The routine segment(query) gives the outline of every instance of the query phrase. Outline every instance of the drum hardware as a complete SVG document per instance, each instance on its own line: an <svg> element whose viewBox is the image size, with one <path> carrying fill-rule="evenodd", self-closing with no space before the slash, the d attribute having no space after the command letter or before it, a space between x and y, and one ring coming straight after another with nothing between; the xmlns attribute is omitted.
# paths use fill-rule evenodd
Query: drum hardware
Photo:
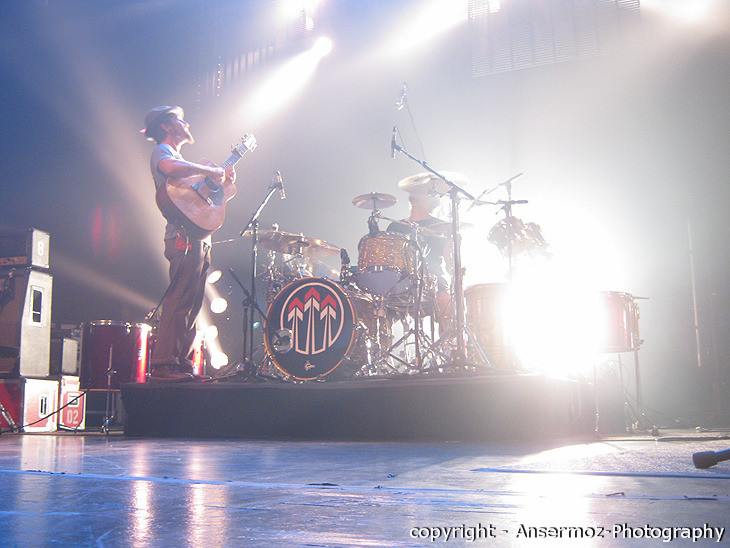
<svg viewBox="0 0 730 548"><path fill-rule="evenodd" d="M483 191L475 198L467 209L467 211L478 205L497 205L497 202L492 202L482 201L481 198L495 191L502 186L508 187L511 193L511 185L512 181L522 176L525 173L520 173L500 183L495 187L490 189L488 188Z"/></svg>
<svg viewBox="0 0 730 548"><path fill-rule="evenodd" d="M502 318L507 307L507 296L510 285L506 283L485 283L471 286L465 290L466 316L466 326L474 335L472 348L484 362L500 371L508 371L521 368L506 333Z"/></svg>
<svg viewBox="0 0 730 548"><path fill-rule="evenodd" d="M271 304L266 314L264 340L267 354L278 370L286 376L302 381L321 380L346 374L357 333L358 318L350 296L337 283L323 278L304 278L288 284Z"/></svg>
<svg viewBox="0 0 730 548"><path fill-rule="evenodd" d="M302 234L296 234L274 230L264 231L259 234L259 242L265 247L271 250L285 254L309 259L330 257L339 253L339 248L322 240L306 237Z"/></svg>
<svg viewBox="0 0 730 548"><path fill-rule="evenodd" d="M109 434L111 426L117 414L117 398L114 394L119 392L121 384L135 382L140 383L145 382L152 347L151 327L146 324L139 324L106 320L83 323L81 339L81 355L79 373L79 384L81 391L105 391L105 412L101 428L102 432Z"/></svg>
<svg viewBox="0 0 730 548"><path fill-rule="evenodd" d="M109 348L109 354L107 374L107 383L105 407L105 414L101 429L103 433L108 435L110 431L110 425L113 418L116 413L111 411L111 378L117 373L113 368L113 343Z"/></svg>
<svg viewBox="0 0 730 548"><path fill-rule="evenodd" d="M438 309L436 301L436 283L430 276L425 258L425 251L421 244L424 236L442 238L441 234L415 222L392 219L384 216L378 212L377 218L409 228L411 234L403 234L394 232L378 233L375 239L398 241L405 241L415 252L415 259L410 260L411 267L410 286L403 291L374 291L375 297L383 301L388 310L401 314L405 334L387 348L380 346L384 358L391 358L405 367L407 372L419 372L423 370L423 351L430 352L435 336L435 319ZM358 267L358 277L357 282L367 290L373 291L368 276L382 276L393 270L403 270L394 267L403 266L398 254L381 253L378 263L383 265L381 269L370 271L361 267L364 262L368 266L375 262L366 252L364 257L361 247L361 257ZM414 349L414 366L400 359L393 351L400 346L408 344L411 339ZM429 315L431 319L431 335L426 334L422 319ZM412 324L406 325L404 319L412 319ZM364 241L370 243L367 236ZM376 282L383 282L376 278Z"/></svg>
<svg viewBox="0 0 730 548"><path fill-rule="evenodd" d="M409 153L393 140L390 147L395 151L400 152L426 169L428 173L422 173L405 178L398 183L399 188L408 192L426 192L430 194L449 195L451 207L452 239L452 252L454 273L453 298L455 305L454 333L455 347L454 365L458 367L469 366L466 355L463 283L464 272L462 268L459 208L460 197L473 201L475 197L461 187L467 183L466 177L462 174L451 172L440 173L433 169L424 161L420 160Z"/></svg>
<svg viewBox="0 0 730 548"><path fill-rule="evenodd" d="M476 205L501 205L500 210L504 211L506 217L489 231L488 240L496 245L508 260L507 278L510 282L513 277L513 259L516 254L526 249L530 243L523 222L512 215L512 205L528 204L528 200L512 200L512 181L524 174L520 173L490 189L485 189L472 203L468 209L470 209ZM486 194L490 194L501 187L505 187L507 194L507 200L499 200L495 202L488 202L479 200Z"/></svg>
<svg viewBox="0 0 730 548"><path fill-rule="evenodd" d="M272 334L271 341L272 348L276 354L282 354L291 351L293 345L292 340L292 329L279 329Z"/></svg>
<svg viewBox="0 0 730 548"><path fill-rule="evenodd" d="M266 235L269 231L259 234L259 217L273 194L280 190L282 191L280 195L283 199L283 187L277 171L269 186L268 191L244 228L239 232L239 236L251 236L251 261L250 292L245 288L232 269L227 269L244 293L245 297L243 301L243 341L242 360L245 376L251 376L256 377L258 370L253 358L254 349L255 313L259 314L261 318L265 320L265 315L258 305L256 298L256 289L258 246L260 237Z"/></svg>
<svg viewBox="0 0 730 548"><path fill-rule="evenodd" d="M375 192L372 192L354 197L351 203L356 207L364 209L369 209L374 211L387 208L393 206L397 201L396 197L390 194Z"/></svg>
<svg viewBox="0 0 730 548"><path fill-rule="evenodd" d="M451 184L461 187L468 184L468 179L464 174L451 171L445 171L439 174L419 160L411 156L404 150L400 146L396 145L396 150L404 154L424 167L428 172L416 174L402 179L398 182L398 187L406 192L411 193L428 194L432 196L442 196L448 194L452 189ZM470 200L474 198L467 193Z"/></svg>
<svg viewBox="0 0 730 548"><path fill-rule="evenodd" d="M646 299L645 297L636 297L627 293L614 291L600 292L600 300L604 316L604 326L606 330L599 353L618 353L619 372L623 369L621 358L621 352L632 352L634 359L634 376L636 396L636 419L630 427L635 431L640 431L642 423L646 424L652 435L658 435L658 428L646 416L644 412L643 398L639 360L639 351L644 341L639 336L639 307L635 300ZM598 422L598 411L596 407L596 425ZM596 375L594 365L594 376Z"/></svg>
<svg viewBox="0 0 730 548"><path fill-rule="evenodd" d="M235 282L240 288L245 296L242 302L242 309L243 313L242 322L242 360L236 364L234 376L241 376L247 379L251 378L258 379L259 375L259 368L256 364L253 358L254 336L254 329L256 325L255 314L258 313L259 317L264 321L266 317L265 313L260 307L253 293L248 291L245 286L238 277L233 269L229 266L228 271ZM217 377L213 380L221 380L228 377ZM254 263L253 271L255 277L256 267ZM253 282L251 287L255 287L255 282Z"/></svg>

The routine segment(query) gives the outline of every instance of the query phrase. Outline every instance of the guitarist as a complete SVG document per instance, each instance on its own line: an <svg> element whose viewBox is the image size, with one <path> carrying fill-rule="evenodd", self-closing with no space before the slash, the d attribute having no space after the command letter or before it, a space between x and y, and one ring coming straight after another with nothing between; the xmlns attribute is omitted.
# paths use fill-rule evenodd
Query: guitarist
<svg viewBox="0 0 730 548"><path fill-rule="evenodd" d="M211 238L197 239L190 236L183 223L172 217L168 217L164 236L165 256L169 262L170 284L163 299L160 320L148 375L150 381L181 382L194 380L192 365L193 347L196 334L196 321L202 305L207 274L210 263ZM150 168L157 191L165 186L169 178L184 178L197 175L206 176L220 184L235 182L236 174L233 166L225 168L188 162L182 157L180 150L183 144L195 142L188 124L184 119L183 109L177 106L160 106L152 109L146 117L144 135L149 140L154 140L157 144L151 155Z"/></svg>

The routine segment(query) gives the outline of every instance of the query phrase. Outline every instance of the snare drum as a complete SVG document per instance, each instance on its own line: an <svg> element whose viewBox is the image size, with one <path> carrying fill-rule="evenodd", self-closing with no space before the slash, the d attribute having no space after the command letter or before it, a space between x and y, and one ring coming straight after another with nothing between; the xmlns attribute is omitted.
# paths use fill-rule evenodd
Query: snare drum
<svg viewBox="0 0 730 548"><path fill-rule="evenodd" d="M330 374L348 358L356 337L357 317L351 300L339 285L327 279L310 277L294 281L285 287L275 298L267 311L264 338L267 353L277 368L288 376L301 380L313 380Z"/></svg>
<svg viewBox="0 0 730 548"><path fill-rule="evenodd" d="M118 389L122 383L145 382L148 362L148 346L151 328L147 325L104 320L85 323L82 332L80 371L80 388L93 390ZM108 375L109 368L113 372Z"/></svg>
<svg viewBox="0 0 730 548"><path fill-rule="evenodd" d="M413 285L417 269L416 250L414 243L401 234L385 232L380 232L373 235L368 235L362 238L358 245L358 259L357 282L361 287L380 295L397 295L409 291Z"/></svg>

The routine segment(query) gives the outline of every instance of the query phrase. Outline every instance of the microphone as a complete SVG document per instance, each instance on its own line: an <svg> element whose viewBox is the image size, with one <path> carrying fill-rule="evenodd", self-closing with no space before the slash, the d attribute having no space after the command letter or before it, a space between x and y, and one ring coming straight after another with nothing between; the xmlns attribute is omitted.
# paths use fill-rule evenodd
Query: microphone
<svg viewBox="0 0 730 548"><path fill-rule="evenodd" d="M407 84L408 83L404 82L399 96L395 104L397 110L402 110L405 105L406 96L407 90Z"/></svg>
<svg viewBox="0 0 730 548"><path fill-rule="evenodd" d="M693 462L696 468L708 468L718 463L726 460L730 460L730 449L715 452L711 451L706 451L695 453L693 455Z"/></svg>
<svg viewBox="0 0 730 548"><path fill-rule="evenodd" d="M393 128L391 142L391 159L395 159L397 147L396 137L397 135L397 126L394 126Z"/></svg>
<svg viewBox="0 0 730 548"><path fill-rule="evenodd" d="M275 173L275 187L279 189L280 199L286 199L286 197L285 190L283 184L283 180L280 171L276 170Z"/></svg>

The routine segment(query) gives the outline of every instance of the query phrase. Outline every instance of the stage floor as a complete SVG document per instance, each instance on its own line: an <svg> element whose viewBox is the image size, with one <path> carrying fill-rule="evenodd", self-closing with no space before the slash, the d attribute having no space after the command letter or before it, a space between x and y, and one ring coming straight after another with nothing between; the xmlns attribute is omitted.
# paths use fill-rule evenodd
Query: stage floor
<svg viewBox="0 0 730 548"><path fill-rule="evenodd" d="M693 468L692 452L728 449L727 432L664 431L659 439L637 436L596 441L551 443L347 442L133 439L116 434L3 434L0 438L0 546L393 546L474 545L467 540L476 534L482 546L663 546L662 535L693 533L716 543L719 529L730 526L730 460L703 471ZM549 540L529 536L562 535L563 539ZM672 545L691 546L690 540L676 540ZM651 542L631 539L655 535ZM723 542L728 542L730 532L723 530ZM447 530L453 539L444 543Z"/></svg>

